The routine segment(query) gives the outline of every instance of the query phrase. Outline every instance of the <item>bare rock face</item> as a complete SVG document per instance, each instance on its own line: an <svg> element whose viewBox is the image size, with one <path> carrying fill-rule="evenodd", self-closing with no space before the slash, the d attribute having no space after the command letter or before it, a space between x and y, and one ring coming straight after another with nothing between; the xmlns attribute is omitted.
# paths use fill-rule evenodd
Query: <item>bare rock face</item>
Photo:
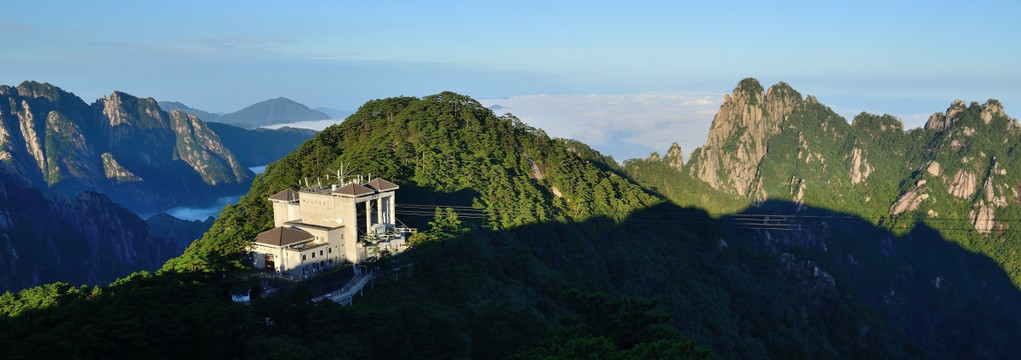
<svg viewBox="0 0 1021 360"><path fill-rule="evenodd" d="M976 190L976 176L974 173L961 169L956 173L952 182L948 187L949 194L962 199L967 199L974 195Z"/></svg>
<svg viewBox="0 0 1021 360"><path fill-rule="evenodd" d="M30 107L26 100L22 100L20 109L16 112L22 134L25 142L25 149L35 160L40 171L45 173L48 168L45 155L43 151L44 148L42 143L43 139L37 130L36 123Z"/></svg>
<svg viewBox="0 0 1021 360"><path fill-rule="evenodd" d="M957 115L967 109L963 100L956 99L947 110L946 113L936 113L930 116L924 127L927 130L943 131L953 126L953 125L957 120Z"/></svg>
<svg viewBox="0 0 1021 360"><path fill-rule="evenodd" d="M677 142L674 142L668 150L664 159L667 161L669 166L673 168L678 170L682 168L684 164L684 159L683 152L680 146Z"/></svg>
<svg viewBox="0 0 1021 360"><path fill-rule="evenodd" d="M862 150L856 146L852 151L850 175L851 183L856 184L863 182L871 175L875 168L865 160L862 154Z"/></svg>
<svg viewBox="0 0 1021 360"><path fill-rule="evenodd" d="M218 136L203 122L196 117L179 110L172 110L169 115L173 131L176 135L176 155L191 166L196 172L200 174L206 183L212 185L239 182L246 177L245 168L237 160L222 144Z"/></svg>
<svg viewBox="0 0 1021 360"><path fill-rule="evenodd" d="M926 167L926 172L930 174L931 176L938 177L942 175L941 166L939 162L931 161Z"/></svg>
<svg viewBox="0 0 1021 360"><path fill-rule="evenodd" d="M985 202L979 201L978 211L972 210L969 214L976 231L984 235L989 235L996 225L994 218L995 212L992 206L988 206Z"/></svg>
<svg viewBox="0 0 1021 360"><path fill-rule="evenodd" d="M925 200L929 199L929 194L925 193L923 186L926 184L926 180L919 180L913 189L903 194L890 208L890 215L893 216L907 212L916 210L921 204Z"/></svg>
<svg viewBox="0 0 1021 360"><path fill-rule="evenodd" d="M690 169L692 175L705 181L711 186L718 189L732 189L740 195L747 195L754 180L758 165L767 152L767 139L780 132L781 126L795 108L803 103L802 96L785 83L778 83L765 92L757 80L749 78L741 81L732 94L727 95L712 123L705 147L696 150L691 160Z"/></svg>
<svg viewBox="0 0 1021 360"><path fill-rule="evenodd" d="M108 152L101 154L104 167L104 174L106 178L113 180L119 183L139 181L145 181L122 166L114 157L111 153Z"/></svg>
<svg viewBox="0 0 1021 360"><path fill-rule="evenodd" d="M1006 116L1001 103L996 100L991 99L983 105L982 110L980 117L986 125L990 125L994 117L1001 116Z"/></svg>

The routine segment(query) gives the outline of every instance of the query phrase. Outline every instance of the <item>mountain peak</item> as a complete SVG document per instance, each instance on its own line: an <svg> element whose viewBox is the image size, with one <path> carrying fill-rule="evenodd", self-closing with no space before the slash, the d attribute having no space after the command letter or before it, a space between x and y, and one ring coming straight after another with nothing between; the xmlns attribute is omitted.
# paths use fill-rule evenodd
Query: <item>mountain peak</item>
<svg viewBox="0 0 1021 360"><path fill-rule="evenodd" d="M986 103L982 105L981 118L986 125L989 125L992 121L994 117L1004 116L1005 118L1006 114L1004 111L1002 103L995 99L989 99Z"/></svg>
<svg viewBox="0 0 1021 360"><path fill-rule="evenodd" d="M313 110L304 105L284 97L279 97L262 101L232 113L221 115L217 121L222 123L247 125L255 127L278 124L306 121L325 120L330 119L330 116L319 111Z"/></svg>
<svg viewBox="0 0 1021 360"><path fill-rule="evenodd" d="M34 81L23 81L17 88L18 95L22 97L35 98L45 98L55 102L59 101L62 94L66 93L61 89L48 83L41 83Z"/></svg>
<svg viewBox="0 0 1021 360"><path fill-rule="evenodd" d="M682 169L684 162L684 158L683 151L680 145L676 142L674 142L669 149L665 155L664 160L673 168L678 169Z"/></svg>
<svg viewBox="0 0 1021 360"><path fill-rule="evenodd" d="M693 175L704 180L715 188L736 188L741 196L747 192L756 171L756 166L767 151L766 140L780 131L781 126L795 109L803 103L802 96L789 85L781 82L772 86L767 93L755 78L745 78L739 82L732 95L725 96L725 100L712 122L705 147L696 150L689 161ZM725 169L736 169L735 173L727 174Z"/></svg>
<svg viewBox="0 0 1021 360"><path fill-rule="evenodd" d="M788 84L784 82L780 82L770 87L766 92L767 99L771 98L776 99L796 99L800 101L802 99L802 95L794 89Z"/></svg>
<svg viewBox="0 0 1021 360"><path fill-rule="evenodd" d="M104 97L96 102L102 107L102 114L108 118L110 126L114 126L122 124L130 124L143 129L160 128L166 128L168 124L165 114L153 98L139 98L123 92L115 91L109 95Z"/></svg>

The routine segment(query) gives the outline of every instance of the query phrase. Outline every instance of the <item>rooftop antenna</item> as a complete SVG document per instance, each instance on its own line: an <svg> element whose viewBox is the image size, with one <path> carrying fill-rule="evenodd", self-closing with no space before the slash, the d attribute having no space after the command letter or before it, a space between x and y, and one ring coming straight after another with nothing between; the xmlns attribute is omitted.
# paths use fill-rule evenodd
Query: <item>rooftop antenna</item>
<svg viewBox="0 0 1021 360"><path fill-rule="evenodd" d="M350 176L350 174L354 169L347 169L345 166L343 161L340 162L340 168L336 170L336 174L338 181L341 186L345 185L345 179Z"/></svg>

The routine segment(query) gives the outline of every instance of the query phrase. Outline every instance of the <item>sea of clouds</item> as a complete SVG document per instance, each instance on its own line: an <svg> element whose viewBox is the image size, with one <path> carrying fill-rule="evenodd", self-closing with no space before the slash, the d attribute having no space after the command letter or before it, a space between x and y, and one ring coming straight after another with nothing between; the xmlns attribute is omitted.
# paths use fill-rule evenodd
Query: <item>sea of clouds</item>
<svg viewBox="0 0 1021 360"><path fill-rule="evenodd" d="M687 156L694 148L704 145L712 120L723 101L724 93L662 92L647 92L633 94L611 95L590 94L584 95L524 95L493 99L479 99L483 105L494 109L497 114L511 113L527 124L545 130L549 136L579 140L605 154L612 155L618 162L633 158L645 158L652 152L665 153L674 141L679 143Z"/></svg>

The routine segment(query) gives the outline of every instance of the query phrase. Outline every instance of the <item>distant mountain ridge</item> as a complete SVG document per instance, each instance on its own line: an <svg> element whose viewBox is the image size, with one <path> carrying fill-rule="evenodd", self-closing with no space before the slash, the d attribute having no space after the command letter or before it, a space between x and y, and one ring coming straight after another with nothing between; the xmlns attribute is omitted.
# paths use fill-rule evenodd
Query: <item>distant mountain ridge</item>
<svg viewBox="0 0 1021 360"><path fill-rule="evenodd" d="M317 132L313 130L284 127L277 129L268 129L264 128L248 129L232 125L209 121L208 126L219 136L224 145L233 151L241 163L248 167L260 166L268 164L284 157L297 148L305 141L314 136Z"/></svg>
<svg viewBox="0 0 1021 360"><path fill-rule="evenodd" d="M252 105L237 111L219 116L217 122L252 128L271 125L305 121L326 120L332 117L319 111L310 109L306 106L281 96L280 98L266 100Z"/></svg>
<svg viewBox="0 0 1021 360"><path fill-rule="evenodd" d="M158 101L159 107L165 111L180 110L192 115L194 115L206 122L212 122L217 121L222 114L213 113L198 109L192 108L180 102L162 101Z"/></svg>

